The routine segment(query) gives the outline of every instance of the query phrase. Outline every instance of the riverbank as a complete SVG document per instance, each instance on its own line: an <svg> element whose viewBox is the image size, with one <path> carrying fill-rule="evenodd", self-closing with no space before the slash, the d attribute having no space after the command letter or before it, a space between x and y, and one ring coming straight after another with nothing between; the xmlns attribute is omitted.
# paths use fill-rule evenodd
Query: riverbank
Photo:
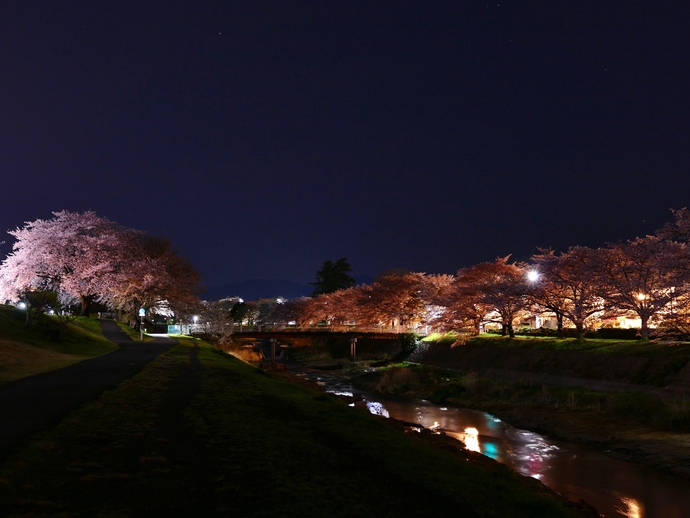
<svg viewBox="0 0 690 518"><path fill-rule="evenodd" d="M0 508L6 516L132 516L155 515L320 517L325 516L466 516L489 517L583 516L587 514L533 481L517 475L505 467L479 459L472 463L456 442L441 449L404 433L404 425L372 416L366 409L350 408L335 397L283 380L278 375L251 366L190 338L151 362L142 372L68 415L57 427L26 440L0 467Z"/></svg>
<svg viewBox="0 0 690 518"><path fill-rule="evenodd" d="M435 342L420 342L408 358L414 363L404 369L385 370L354 380L364 389L421 398L457 407L488 411L518 427L566 440L592 446L616 458L646 465L690 480L690 344L670 342L646 342L594 339L583 340L524 337L513 339L490 334L461 342L441 339ZM387 365L402 350L401 345L364 339L357 364L350 363L348 340L334 333L300 342L284 337L293 358L308 366L349 372L350 378L360 374L365 367ZM227 350L249 361L261 361L246 340L236 335Z"/></svg>
<svg viewBox="0 0 690 518"><path fill-rule="evenodd" d="M672 431L650 426L639 420L614 416L606 410L607 405L632 406L632 410L644 411L640 406L659 404L650 395L602 392L571 387L558 387L526 383L497 381L480 377L474 372L467 374L435 367L419 365L399 365L353 376L352 384L363 390L423 399L450 406L486 411L515 426L560 439L591 446L615 458L647 465L664 472L690 480L690 434L685 430Z"/></svg>

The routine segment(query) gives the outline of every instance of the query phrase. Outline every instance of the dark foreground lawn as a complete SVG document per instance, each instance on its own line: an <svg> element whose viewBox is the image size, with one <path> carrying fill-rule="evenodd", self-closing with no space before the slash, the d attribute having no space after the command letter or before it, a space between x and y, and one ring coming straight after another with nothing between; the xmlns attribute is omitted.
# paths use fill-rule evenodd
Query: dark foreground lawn
<svg viewBox="0 0 690 518"><path fill-rule="evenodd" d="M279 516L283 517L488 516L504 517L577 516L574 510L564 508L550 493L535 490L502 466L480 466L404 433L399 426L328 396L254 368L190 339L157 359L140 374L70 415L52 431L34 436L33 441L0 465L0 516L95 516L106 517L147 516Z"/></svg>

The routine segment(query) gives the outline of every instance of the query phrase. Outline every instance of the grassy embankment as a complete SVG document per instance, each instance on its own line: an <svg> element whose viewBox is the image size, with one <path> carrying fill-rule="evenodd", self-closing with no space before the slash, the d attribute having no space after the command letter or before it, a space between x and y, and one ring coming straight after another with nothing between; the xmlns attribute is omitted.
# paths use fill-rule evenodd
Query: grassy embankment
<svg viewBox="0 0 690 518"><path fill-rule="evenodd" d="M11 515L129 516L156 515L321 517L326 516L576 516L574 509L566 509L534 480L521 478L500 465L477 465L467 461L467 453L443 451L402 432L402 426L347 405L333 397L250 366L195 340L181 340L181 344L148 365L141 373L68 416L57 428L34 437L32 443L0 466L0 506Z"/></svg>
<svg viewBox="0 0 690 518"><path fill-rule="evenodd" d="M54 370L93 357L103 355L118 347L105 339L101 332L99 322L94 318L81 317L65 326L53 317L44 316L27 329L24 325L25 313L12 306L0 305L0 384L5 383L43 372Z"/></svg>
<svg viewBox="0 0 690 518"><path fill-rule="evenodd" d="M488 401L501 405L510 406L515 403L551 407L556 409L586 412L593 412L613 418L620 418L670 431L690 432L690 406L684 393L679 392L677 398L661 398L645 392L604 392L581 387L567 387L536 385L532 383L513 383L482 379L474 373L451 373L440 381L432 368L426 380L432 390L430 396L434 401L445 402L449 399L477 405ZM619 357L634 357L654 360L664 376L676 375L690 360L690 344L641 341L625 341L594 339L579 341L574 339L520 338L513 339L491 336L482 336L469 341L468 344L515 349L572 352L595 354L600 358L595 373L578 372L580 379L601 379L601 364L612 370ZM642 375L638 373L631 373L632 379L620 380L633 383ZM561 372L571 373L575 366L561 367Z"/></svg>
<svg viewBox="0 0 690 518"><path fill-rule="evenodd" d="M580 340L573 338L559 338L532 336L519 336L513 339L491 334L487 334L472 338L466 342L510 348L533 349L568 351L596 352L609 354L636 355L654 357L671 355L681 358L686 362L690 359L690 343L684 342L669 342L654 340L620 340L600 338L588 338ZM446 338L436 334L436 338L447 341L454 341L458 338L451 335ZM431 341L435 337L430 337Z"/></svg>

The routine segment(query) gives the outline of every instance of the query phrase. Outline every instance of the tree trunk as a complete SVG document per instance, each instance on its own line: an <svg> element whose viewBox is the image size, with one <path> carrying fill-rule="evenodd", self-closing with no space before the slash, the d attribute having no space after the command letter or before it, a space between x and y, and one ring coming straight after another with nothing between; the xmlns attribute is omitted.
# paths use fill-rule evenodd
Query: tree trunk
<svg viewBox="0 0 690 518"><path fill-rule="evenodd" d="M641 319L641 331L640 329L641 336L641 340L644 341L648 341L649 339L649 329L648 324L649 316L645 315L640 315Z"/></svg>
<svg viewBox="0 0 690 518"><path fill-rule="evenodd" d="M81 296L80 297L81 305L80 316L88 316L91 303L93 300L93 296L89 295L83 295Z"/></svg>
<svg viewBox="0 0 690 518"><path fill-rule="evenodd" d="M508 323L507 325L508 333L510 338L514 338L515 336L514 327L513 329L512 323Z"/></svg>
<svg viewBox="0 0 690 518"><path fill-rule="evenodd" d="M559 338L563 338L563 315L560 313L556 312L557 326L557 333L556 337Z"/></svg>
<svg viewBox="0 0 690 518"><path fill-rule="evenodd" d="M580 341L584 340L585 331L583 323L579 322L581 323L576 323L576 332L577 340Z"/></svg>

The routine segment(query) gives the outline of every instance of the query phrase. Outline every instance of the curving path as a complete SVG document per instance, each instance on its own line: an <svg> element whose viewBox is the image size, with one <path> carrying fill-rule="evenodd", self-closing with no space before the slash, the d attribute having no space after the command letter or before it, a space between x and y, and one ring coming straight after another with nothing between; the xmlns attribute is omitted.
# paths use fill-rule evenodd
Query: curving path
<svg viewBox="0 0 690 518"><path fill-rule="evenodd" d="M57 424L70 412L85 403L98 397L103 391L114 388L120 383L138 373L145 365L177 343L173 338L160 337L151 342L135 342L111 320L101 320L101 326L105 337L120 346L117 350L102 356L82 361L68 367L22 379L0 387L0 461L5 459L15 446L35 433L52 428Z"/></svg>

